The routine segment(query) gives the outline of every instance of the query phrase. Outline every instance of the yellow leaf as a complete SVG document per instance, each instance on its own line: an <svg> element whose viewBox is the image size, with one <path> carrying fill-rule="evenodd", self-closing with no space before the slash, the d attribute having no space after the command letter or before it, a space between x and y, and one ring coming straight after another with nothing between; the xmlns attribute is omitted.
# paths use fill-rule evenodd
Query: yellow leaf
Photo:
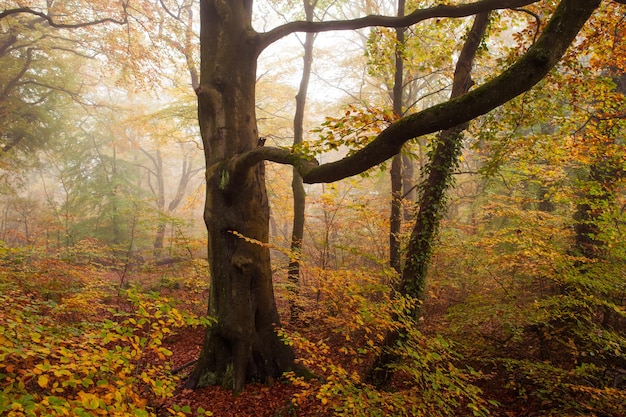
<svg viewBox="0 0 626 417"><path fill-rule="evenodd" d="M49 378L45 375L40 375L38 378L38 383L40 387L45 388L47 387L49 380Z"/></svg>
<svg viewBox="0 0 626 417"><path fill-rule="evenodd" d="M66 369L60 369L58 370L54 370L54 375L57 377L66 376L70 376L72 375L70 371Z"/></svg>

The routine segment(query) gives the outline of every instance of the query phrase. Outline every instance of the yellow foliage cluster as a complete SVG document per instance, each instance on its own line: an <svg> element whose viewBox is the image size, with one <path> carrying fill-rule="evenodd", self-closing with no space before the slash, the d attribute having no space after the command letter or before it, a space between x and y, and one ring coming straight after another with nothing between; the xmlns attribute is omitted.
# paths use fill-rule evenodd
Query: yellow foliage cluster
<svg viewBox="0 0 626 417"><path fill-rule="evenodd" d="M405 314L415 306L416 301L398 296L392 297L385 284L387 278L384 273L377 276L368 271L346 270L312 270L316 277L319 300L317 307L304 319L310 321L315 333L316 343L296 331L279 330L280 336L297 350L301 362L318 377L312 381L292 373L286 374L292 383L303 388L291 398L296 407L314 399L323 407L332 409L336 416L455 416L465 408L478 417L487 415L486 401L481 396L482 392L471 382L480 378L480 374L462 365L463 358L455 352L452 343L437 335L427 336L416 330L417 324ZM408 331L408 336L395 350L399 358L397 371L402 381L391 391L380 390L363 380L372 359L378 353L386 332L401 327Z"/></svg>
<svg viewBox="0 0 626 417"><path fill-rule="evenodd" d="M166 360L172 353L162 345L164 339L178 328L190 325L209 325L208 321L178 310L169 299L156 296L149 296L130 290L125 295L125 301L132 307L129 312L119 312L111 309L99 320L70 322L57 319L65 317L69 312L84 314L95 313L100 305L97 291L93 289L71 295L59 302L42 300L41 295L27 290L5 276L0 281L0 414L12 417L44 415L49 416L154 416L156 408L166 399L172 396L178 378L170 372L170 365ZM171 409L173 415L185 416L182 411Z"/></svg>

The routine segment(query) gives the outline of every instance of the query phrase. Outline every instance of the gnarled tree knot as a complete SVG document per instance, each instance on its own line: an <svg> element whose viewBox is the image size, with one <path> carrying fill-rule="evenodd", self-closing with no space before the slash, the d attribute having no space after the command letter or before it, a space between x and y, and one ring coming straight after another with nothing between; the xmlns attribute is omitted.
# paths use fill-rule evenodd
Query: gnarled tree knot
<svg viewBox="0 0 626 417"><path fill-rule="evenodd" d="M235 254L232 258L231 263L238 271L244 274L249 273L254 264L251 258L241 254Z"/></svg>

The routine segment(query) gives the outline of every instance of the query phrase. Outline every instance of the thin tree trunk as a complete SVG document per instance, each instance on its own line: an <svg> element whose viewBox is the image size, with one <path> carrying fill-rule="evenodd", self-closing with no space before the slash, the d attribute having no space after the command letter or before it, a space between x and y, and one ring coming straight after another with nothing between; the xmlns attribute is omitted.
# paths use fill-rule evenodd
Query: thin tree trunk
<svg viewBox="0 0 626 417"><path fill-rule="evenodd" d="M390 224L389 240L390 244L390 265L398 274L401 270L401 260L399 236L401 227L402 193L402 155L399 153L393 157L390 171L391 187L391 201ZM392 102L394 114L398 117L401 117L403 113L403 73L404 69L403 58L403 48L405 36L405 28L397 28L396 33L397 41L395 55L395 70ZM398 7L397 16L400 17L404 16L405 4L405 0L398 0Z"/></svg>
<svg viewBox="0 0 626 417"><path fill-rule="evenodd" d="M300 265L305 219L306 197L302 179L296 168L293 168L292 188L294 203L294 215L290 249L292 255L288 267L288 275L290 294L290 317L292 322L297 321L303 309L300 294ZM305 33L302 76L298 92L296 96L296 109L294 119L294 146L300 145L303 141L303 133L304 115L308 89L313 60L313 48L315 37L314 33ZM313 21L313 13L316 2L303 1L307 21Z"/></svg>
<svg viewBox="0 0 626 417"><path fill-rule="evenodd" d="M406 155L402 155L402 181L403 199L412 202L416 202L416 193L415 180L414 176L415 174L415 170L414 163L410 156ZM407 207L403 212L403 218L407 221L411 219L411 210Z"/></svg>
<svg viewBox="0 0 626 417"><path fill-rule="evenodd" d="M391 189L391 204L389 232L390 256L390 265L397 273L401 273L401 267L400 236L402 217L402 156L399 154L393 157L390 171Z"/></svg>
<svg viewBox="0 0 626 417"><path fill-rule="evenodd" d="M163 248L167 222L166 217L163 212L165 208L165 180L163 170L163 163L160 150L157 149L155 157L152 160L155 166L157 185L157 200L159 215L157 229L155 239L153 245L155 259L159 257Z"/></svg>

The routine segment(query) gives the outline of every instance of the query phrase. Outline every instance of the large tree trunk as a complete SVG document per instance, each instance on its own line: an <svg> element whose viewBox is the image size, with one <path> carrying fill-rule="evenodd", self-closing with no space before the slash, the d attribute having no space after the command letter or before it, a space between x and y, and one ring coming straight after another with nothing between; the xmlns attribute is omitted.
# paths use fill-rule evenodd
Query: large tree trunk
<svg viewBox="0 0 626 417"><path fill-rule="evenodd" d="M207 165L207 186L204 217L208 231L208 252L211 280L208 314L217 319L217 323L207 330L200 358L186 385L191 388L215 383L239 392L248 381L263 381L278 377L294 367L294 355L291 348L282 343L275 330L279 322L273 291L269 248L257 242L267 242L269 235L269 208L265 185L265 170L263 164L258 164L237 175L231 175L228 164L231 158L256 146L258 139L255 112L255 85L257 50L256 39L250 27L251 2L239 1L226 3L214 0L203 0L201 4L201 81L197 91L199 103L199 118Z"/></svg>

